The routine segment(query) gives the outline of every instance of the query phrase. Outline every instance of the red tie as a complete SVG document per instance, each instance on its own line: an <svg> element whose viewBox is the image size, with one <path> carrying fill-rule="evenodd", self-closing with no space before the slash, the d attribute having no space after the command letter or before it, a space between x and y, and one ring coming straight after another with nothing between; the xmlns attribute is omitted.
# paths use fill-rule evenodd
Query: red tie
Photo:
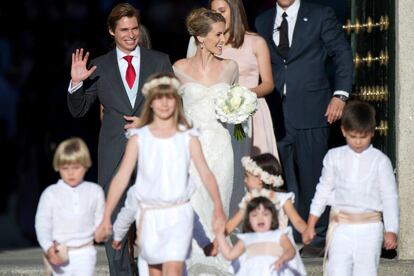
<svg viewBox="0 0 414 276"><path fill-rule="evenodd" d="M123 57L128 63L128 66L126 72L126 80L131 90L132 88L136 77L136 73L134 68L132 64L132 60L133 56L128 55Z"/></svg>

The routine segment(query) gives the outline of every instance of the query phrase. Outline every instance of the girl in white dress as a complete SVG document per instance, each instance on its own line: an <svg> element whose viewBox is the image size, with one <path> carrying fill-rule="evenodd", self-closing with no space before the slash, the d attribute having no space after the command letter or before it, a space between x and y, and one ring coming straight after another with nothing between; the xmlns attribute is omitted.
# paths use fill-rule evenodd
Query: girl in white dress
<svg viewBox="0 0 414 276"><path fill-rule="evenodd" d="M242 164L245 170L245 175L244 180L246 185L247 193L243 198L239 205L239 209L233 217L229 219L226 225L226 233L231 234L243 220L246 211L246 207L251 198L253 193L261 192L268 193L275 203L275 207L278 212L278 220L280 229L287 229L287 233L290 240L294 245L296 252L294 259L289 262L289 265L296 270L297 275L307 275L305 267L298 251L296 247L291 229L288 225L289 220L298 232L303 233L308 225L305 222L294 207L294 194L281 191L277 188L283 185L283 180L281 176L282 170L279 162L271 153L266 153L255 156L242 158ZM233 269L237 270L238 265L237 262L233 262Z"/></svg>
<svg viewBox="0 0 414 276"><path fill-rule="evenodd" d="M233 260L245 253L239 269L236 275L241 276L249 276L254 275L269 276L284 275L282 276L296 275L287 264L288 261L294 258L296 252L294 247L287 235L285 230L278 229L278 221L277 212L273 202L263 193L256 193L254 198L250 200L247 206L244 222L243 230L244 234L238 234L239 241L232 248L225 240L224 228L218 230L216 234L220 252L226 259Z"/></svg>
<svg viewBox="0 0 414 276"><path fill-rule="evenodd" d="M198 132L191 127L184 117L181 101L178 92L179 82L175 77L165 74L158 74L148 81L143 87L142 91L146 99L140 119L142 126L129 132L129 138L120 167L113 179L108 193L103 222L101 226L104 234L109 234L111 227L111 215L113 210L127 186L133 170L137 165L137 176L135 184L129 189L125 203L114 224L113 248L120 249L120 241L128 230L131 223L135 220L137 224L137 244L139 248L139 254L149 265L149 272L151 276L160 275L172 275L181 276L184 262L189 253L193 230L194 218L194 213L189 200L195 188L189 180L189 168L192 160L203 182L211 197L214 207L213 225L224 225L225 218L216 181L205 160L198 138Z"/></svg>

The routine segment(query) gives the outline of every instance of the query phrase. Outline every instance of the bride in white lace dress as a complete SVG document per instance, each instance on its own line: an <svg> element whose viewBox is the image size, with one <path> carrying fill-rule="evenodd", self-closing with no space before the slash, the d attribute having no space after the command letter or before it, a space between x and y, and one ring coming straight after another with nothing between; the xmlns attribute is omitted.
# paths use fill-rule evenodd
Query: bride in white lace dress
<svg viewBox="0 0 414 276"><path fill-rule="evenodd" d="M230 135L226 127L216 119L214 108L214 98L238 81L238 70L237 63L232 60L227 60L215 57L221 53L224 42L223 34L225 27L224 19L221 14L202 8L191 12L186 21L188 32L197 40L197 51L193 57L177 61L173 66L175 74L182 83L184 111L195 127L201 131L200 140L205 157L209 166L217 180L225 213L228 215L233 183L233 154ZM227 275L228 263L221 256L215 257L206 257L199 246L193 241L192 254L187 264L189 275ZM196 183L198 188L191 200L194 208L198 215L208 237L212 241L214 237L211 225L213 210L213 205L207 191L202 185L198 175L193 168L192 178Z"/></svg>

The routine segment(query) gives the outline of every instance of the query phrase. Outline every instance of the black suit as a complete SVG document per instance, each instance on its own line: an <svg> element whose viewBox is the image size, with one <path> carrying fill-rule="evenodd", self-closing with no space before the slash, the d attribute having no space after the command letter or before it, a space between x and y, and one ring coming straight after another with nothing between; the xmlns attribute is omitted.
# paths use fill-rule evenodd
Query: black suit
<svg viewBox="0 0 414 276"><path fill-rule="evenodd" d="M116 171L122 158L127 140L125 136L124 126L126 122L123 117L124 115L131 116L139 116L140 110L142 106L144 98L141 92L141 88L150 75L159 72L173 72L170 60L167 54L156 51L140 47L140 59L139 82L137 95L134 107L132 107L128 97L122 80L125 76L121 76L118 64L116 51L115 49L91 61L91 64L97 66L96 70L89 79L84 81L83 86L72 94L68 94L68 106L71 113L74 117L81 117L85 115L95 101L97 97L104 108L104 114L99 136L98 155L98 182L104 189L106 193L108 191L110 182ZM111 271L111 275L131 275L125 240L121 252L115 252L107 242L107 253ZM113 214L113 221L125 201L121 200Z"/></svg>
<svg viewBox="0 0 414 276"><path fill-rule="evenodd" d="M350 93L352 88L352 77L353 69L351 48L345 37L344 33L331 8L308 3L301 1L297 17L291 45L286 61L279 55L273 38L274 24L277 11L276 7L265 12L256 19L256 26L258 33L264 37L269 47L271 55L271 61L276 92L269 99L269 104L275 123L275 132L278 139L278 147L285 176L288 190L293 191L296 197L296 206L304 219L308 217L310 204L321 173L323 158L328 149L329 125L324 115L333 93L330 87L326 70L326 63L328 56L332 57L336 66L334 87L334 91L341 90ZM321 239L315 239L315 245L322 246L324 239L324 232L327 222L321 217L322 226L318 231ZM286 83L286 92L284 95L284 87Z"/></svg>

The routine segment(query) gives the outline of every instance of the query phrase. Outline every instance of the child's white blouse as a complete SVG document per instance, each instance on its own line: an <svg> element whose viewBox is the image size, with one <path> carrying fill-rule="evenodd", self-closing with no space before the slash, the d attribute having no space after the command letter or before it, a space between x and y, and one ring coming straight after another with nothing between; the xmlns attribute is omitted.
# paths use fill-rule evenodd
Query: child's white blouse
<svg viewBox="0 0 414 276"><path fill-rule="evenodd" d="M312 201L310 213L319 217L325 209L326 205L330 205L335 208L346 212L355 213L379 211L383 213L385 231L398 233L399 229L399 208L397 187L392 165L388 157L379 150L371 146L361 153L354 152L348 145L329 150L324 159L322 173L319 183L316 188L316 192Z"/></svg>
<svg viewBox="0 0 414 276"><path fill-rule="evenodd" d="M85 181L74 187L67 185L63 180L59 180L57 183L50 186L45 189L40 198L37 209L35 220L35 227L38 241L40 245L45 252L53 245L53 241L55 240L68 246L78 246L86 244L93 240L95 230L102 220L104 208L105 200L103 189L98 185L94 183Z"/></svg>
<svg viewBox="0 0 414 276"><path fill-rule="evenodd" d="M195 185L190 179L189 169L191 161L189 143L192 136L198 136L199 132L194 129L190 129L176 132L173 136L166 138L160 138L153 135L148 126L131 131L129 135L137 135L139 148L137 170L137 176L134 188L137 199L142 203L152 205L161 205L182 203L189 200L195 189Z"/></svg>

